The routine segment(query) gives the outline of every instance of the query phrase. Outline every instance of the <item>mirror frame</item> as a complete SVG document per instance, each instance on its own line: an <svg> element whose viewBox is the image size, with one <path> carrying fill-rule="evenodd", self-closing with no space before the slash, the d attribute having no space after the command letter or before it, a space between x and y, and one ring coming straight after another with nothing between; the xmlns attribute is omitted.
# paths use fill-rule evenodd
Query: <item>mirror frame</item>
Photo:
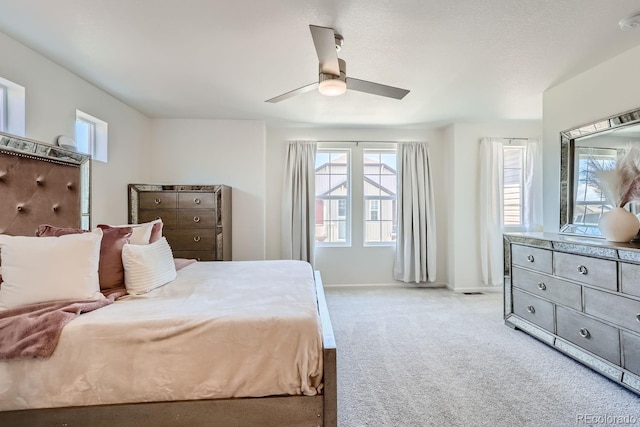
<svg viewBox="0 0 640 427"><path fill-rule="evenodd" d="M560 171L560 233L563 233L563 227L570 224L573 216L574 171L574 162L576 141L581 138L607 132L640 123L640 108L638 108L615 115L560 132L561 144ZM596 237L594 236L584 235L584 237ZM567 234L575 234L570 232L564 232Z"/></svg>
<svg viewBox="0 0 640 427"><path fill-rule="evenodd" d="M80 218L82 228L91 229L91 157L90 155L67 149L62 147L4 132L0 132L0 152L18 153L23 156L40 159L51 162L77 166L80 170L81 178L80 182L81 188L81 205L82 203L82 196L86 197L87 209L85 213L80 205ZM87 216L87 222L83 223L83 216Z"/></svg>

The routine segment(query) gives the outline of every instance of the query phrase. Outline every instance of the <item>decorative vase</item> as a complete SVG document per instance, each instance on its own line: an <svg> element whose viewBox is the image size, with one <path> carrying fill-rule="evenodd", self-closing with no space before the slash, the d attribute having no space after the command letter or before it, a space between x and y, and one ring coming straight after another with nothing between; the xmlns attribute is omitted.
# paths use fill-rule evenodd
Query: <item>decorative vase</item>
<svg viewBox="0 0 640 427"><path fill-rule="evenodd" d="M636 236L640 228L640 221L636 216L624 208L618 207L602 214L598 224L603 236L609 241L614 242L628 242Z"/></svg>

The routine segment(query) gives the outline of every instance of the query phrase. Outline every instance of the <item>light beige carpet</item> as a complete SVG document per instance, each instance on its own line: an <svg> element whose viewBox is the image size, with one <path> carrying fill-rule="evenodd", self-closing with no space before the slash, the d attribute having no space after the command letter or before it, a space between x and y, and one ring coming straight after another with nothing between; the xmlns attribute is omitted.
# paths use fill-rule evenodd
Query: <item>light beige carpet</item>
<svg viewBox="0 0 640 427"><path fill-rule="evenodd" d="M505 326L502 317L502 294L462 295L443 289L394 288L390 287L353 288L327 288L327 299L337 341L338 373L338 406L340 427L378 426L506 426L562 426L613 425L604 423L616 417L617 425L640 425L640 397L525 334ZM624 424L622 416L633 423Z"/></svg>

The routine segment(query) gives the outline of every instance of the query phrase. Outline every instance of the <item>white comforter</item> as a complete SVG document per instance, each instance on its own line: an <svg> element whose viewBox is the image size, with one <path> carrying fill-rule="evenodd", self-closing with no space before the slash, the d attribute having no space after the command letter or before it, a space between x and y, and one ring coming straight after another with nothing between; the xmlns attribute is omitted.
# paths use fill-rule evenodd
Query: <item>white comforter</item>
<svg viewBox="0 0 640 427"><path fill-rule="evenodd" d="M24 360L0 362L0 410L154 401L297 394L314 395L320 390L322 378L322 346L312 270L308 263L297 261L240 261L236 262L200 262L180 270L176 280L145 295L125 297L106 307L80 316L66 326L54 354L47 360Z"/></svg>

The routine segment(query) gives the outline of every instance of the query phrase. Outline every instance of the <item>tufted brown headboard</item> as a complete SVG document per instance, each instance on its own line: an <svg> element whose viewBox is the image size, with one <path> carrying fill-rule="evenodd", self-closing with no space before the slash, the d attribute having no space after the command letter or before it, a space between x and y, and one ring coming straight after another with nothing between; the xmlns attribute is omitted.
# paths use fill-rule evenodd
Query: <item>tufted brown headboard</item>
<svg viewBox="0 0 640 427"><path fill-rule="evenodd" d="M34 236L40 224L50 224L61 227L79 228L81 223L81 203L82 165L86 160L86 156L64 150L58 147L6 134L0 134L0 233L15 235ZM65 157L70 153L72 157Z"/></svg>

